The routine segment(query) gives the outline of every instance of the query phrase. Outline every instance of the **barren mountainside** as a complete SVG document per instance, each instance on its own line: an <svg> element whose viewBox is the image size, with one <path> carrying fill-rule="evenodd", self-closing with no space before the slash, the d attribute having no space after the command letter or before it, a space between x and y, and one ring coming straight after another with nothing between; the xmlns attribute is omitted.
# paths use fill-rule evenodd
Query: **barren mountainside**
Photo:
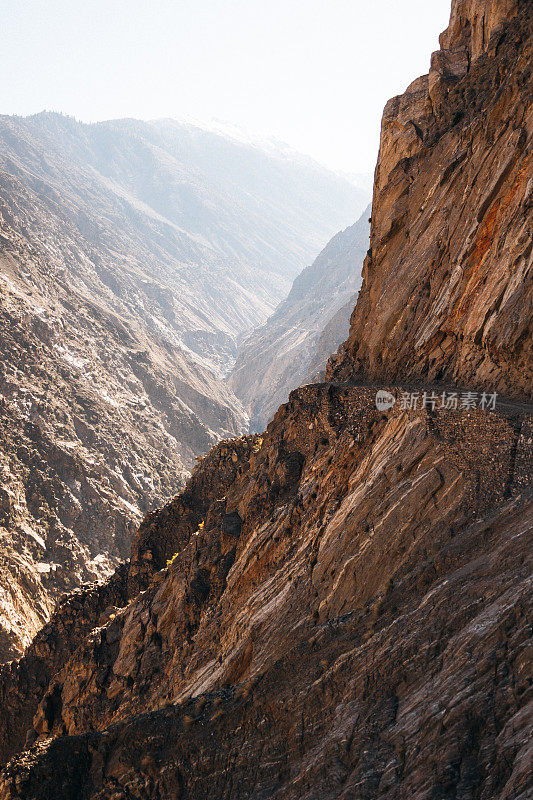
<svg viewBox="0 0 533 800"><path fill-rule="evenodd" d="M248 429L247 413L220 377L233 362L238 336L264 320L289 285L293 271L363 204L353 187L304 159L238 143L225 137L169 121L147 123L125 120L88 126L53 113L26 118L0 117L0 559L0 662L20 655L64 591L109 573L128 555L133 531L147 511L165 502L182 486L196 458L222 437L239 435Z"/></svg>
<svg viewBox="0 0 533 800"><path fill-rule="evenodd" d="M306 267L294 281L290 292L263 326L253 331L240 345L235 365L228 379L228 385L242 402L250 417L252 429L262 431L281 403L287 401L290 391L305 381L309 375L323 370L329 356L345 339L348 332L349 318L361 281L361 268L368 246L370 208L367 208L357 222L334 237L310 266ZM323 333L329 345L327 351L320 340Z"/></svg>
<svg viewBox="0 0 533 800"><path fill-rule="evenodd" d="M219 442L196 466L185 488L167 505L146 515L134 538L130 560L109 581L79 590L61 604L21 659L0 668L2 758L9 761L0 778L0 800L146 800L228 798L235 800L529 800L533 794L532 571L533 541L531 359L531 4L525 0L453 0L450 23L429 71L385 107L372 210L371 245L347 342L330 361L325 381L295 389L263 433ZM397 401L385 411L376 407L376 389L388 391ZM478 401L484 394L498 393L492 406Z"/></svg>
<svg viewBox="0 0 533 800"><path fill-rule="evenodd" d="M4 213L25 226L26 235L46 248L56 263L56 270L67 268L70 285L98 296L122 312L125 307L150 329L223 370L230 366L237 336L260 324L289 290L291 281L339 228L352 220L365 206L363 192L304 157L261 149L200 128L168 120L149 122L126 119L85 125L69 117L44 112L28 118L0 116L0 167ZM80 264L75 253L83 250L86 260Z"/></svg>

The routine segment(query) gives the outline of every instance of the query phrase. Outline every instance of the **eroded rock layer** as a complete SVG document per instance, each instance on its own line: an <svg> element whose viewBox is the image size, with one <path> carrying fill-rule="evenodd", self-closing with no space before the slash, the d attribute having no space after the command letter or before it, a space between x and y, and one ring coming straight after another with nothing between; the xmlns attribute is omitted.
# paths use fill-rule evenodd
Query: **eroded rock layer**
<svg viewBox="0 0 533 800"><path fill-rule="evenodd" d="M393 377L439 379L444 377L472 388L485 387L515 396L532 394L532 218L533 186L532 147L531 3L526 1L490 2L453 0L450 26L441 37L441 50L433 54L429 75L415 80L403 95L389 100L383 115L380 151L375 175L370 252L363 267L363 286L352 318L349 338L329 365L328 377L344 380L357 375L389 380Z"/></svg>
<svg viewBox="0 0 533 800"><path fill-rule="evenodd" d="M526 92L531 7L523 2L487 3L465 0L453 3L450 27L432 61L432 78L419 80L386 108L375 188L372 246L347 345L330 364L327 382L297 388L262 434L221 442L197 465L186 488L165 507L146 516L133 542L130 565L110 583L88 589L71 636L65 629L70 607L61 607L25 657L0 671L0 696L8 721L4 759L14 756L0 777L0 800L147 800L227 798L247 800L529 800L533 793L533 656L531 647L533 414L528 395L530 309L525 304L532 287L528 278L529 202L521 166L509 186L508 180L529 147L525 112L515 92ZM463 269L447 295L435 246L455 252L466 246ZM482 408L456 386L454 380L499 391L494 408ZM436 170L444 139L457 144L457 135L470 155ZM449 303L459 302L464 326L462 338L453 335ZM396 402L384 412L376 408L376 389L390 391ZM404 401L414 387L434 400L414 408ZM510 127L519 132L509 161L506 148ZM496 202L492 232L486 239L485 216ZM464 88L468 108L457 117L455 103ZM415 227L429 208L427 235ZM457 407L439 400L453 392L460 394ZM507 134L496 136L496 107ZM386 242L379 239L387 217L391 225ZM473 252L462 234L473 228ZM421 123L426 112L431 148ZM437 227L452 222L440 241ZM401 337L393 320L402 316Z"/></svg>
<svg viewBox="0 0 533 800"><path fill-rule="evenodd" d="M130 572L130 595L147 588L92 631L56 672L36 709L30 741L37 739L32 749L13 761L4 774L1 797L44 797L42 786L54 785L57 797L71 797L74 785L80 797L266 797L394 797L460 789L465 797L526 797L531 657L527 647L533 518L526 490L531 469L531 417L522 406L510 404L497 411L376 411L373 389L319 384L295 391L260 441L259 436L220 445L198 467L187 490L162 511L148 517L136 540Z"/></svg>

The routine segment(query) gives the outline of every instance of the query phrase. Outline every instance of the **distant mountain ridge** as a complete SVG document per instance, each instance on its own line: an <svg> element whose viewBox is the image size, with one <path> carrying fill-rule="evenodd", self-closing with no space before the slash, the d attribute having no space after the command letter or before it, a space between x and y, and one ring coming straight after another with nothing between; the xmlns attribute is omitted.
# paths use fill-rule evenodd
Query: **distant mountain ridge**
<svg viewBox="0 0 533 800"><path fill-rule="evenodd" d="M26 187L66 205L81 237L95 247L103 246L133 261L140 272L135 286L107 273L104 259L100 258L98 280L118 295L127 293L136 313L144 314L144 303L157 305L157 315L165 316L175 342L224 370L231 359L229 339L262 323L290 289L290 282L338 229L348 223L366 203L365 193L308 159L295 161L206 130L168 120L149 122L125 119L87 125L57 114L44 113L26 118L0 117L0 169L19 178ZM144 315L146 324L154 327L149 313ZM220 353L212 352L213 340Z"/></svg>
<svg viewBox="0 0 533 800"><path fill-rule="evenodd" d="M368 249L370 227L368 206L357 222L334 236L311 265L305 268L295 280L289 294L263 326L257 329L244 340L238 354L235 366L228 379L229 386L242 401L250 416L252 429L258 431L264 428L279 405L287 400L290 391L313 377L325 368L327 359L346 337L349 329L349 320L361 282L362 263Z"/></svg>
<svg viewBox="0 0 533 800"><path fill-rule="evenodd" d="M146 123L128 119L90 125L56 114L44 113L28 118L0 116L0 543L0 661L18 655L49 614L59 595L85 581L106 575L128 554L132 534L145 512L169 499L185 480L196 459L220 439L247 431L248 415L221 378L233 364L238 337L263 321L288 290L293 275L359 203L357 190L316 165L298 163L212 133L170 121Z"/></svg>

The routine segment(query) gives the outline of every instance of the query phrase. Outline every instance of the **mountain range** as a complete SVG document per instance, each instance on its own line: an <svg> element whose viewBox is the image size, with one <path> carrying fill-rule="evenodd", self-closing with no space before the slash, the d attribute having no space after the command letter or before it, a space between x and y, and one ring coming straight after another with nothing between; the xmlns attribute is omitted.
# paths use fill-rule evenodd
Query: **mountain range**
<svg viewBox="0 0 533 800"><path fill-rule="evenodd" d="M57 114L44 113L29 118L0 117L0 403L0 527L0 657L18 655L45 620L62 592L109 573L129 552L133 532L146 512L169 499L183 484L196 459L221 438L248 432L248 413L222 379L233 364L239 338L265 319L284 295L297 272L341 224L352 219L363 205L359 189L301 156L257 146L169 120L150 123L126 120L87 125Z"/></svg>
<svg viewBox="0 0 533 800"><path fill-rule="evenodd" d="M385 105L374 184L370 237L347 339L328 360L322 379L294 389L261 433L223 439L199 460L185 486L170 501L145 515L134 536L129 558L108 579L79 588L63 599L20 658L0 667L0 760L0 800L205 800L405 800L529 800L533 795L533 659L531 629L533 500L532 265L533 155L532 74L533 8L529 0L452 0L450 22L425 74ZM318 338L324 347L334 322Z"/></svg>

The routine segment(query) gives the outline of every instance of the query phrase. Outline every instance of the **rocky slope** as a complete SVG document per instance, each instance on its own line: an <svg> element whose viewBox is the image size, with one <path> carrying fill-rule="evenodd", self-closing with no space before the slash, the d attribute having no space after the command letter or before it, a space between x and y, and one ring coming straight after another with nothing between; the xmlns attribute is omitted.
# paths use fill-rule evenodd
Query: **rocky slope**
<svg viewBox="0 0 533 800"><path fill-rule="evenodd" d="M0 229L9 236L0 260L0 404L0 660L18 655L49 615L53 603L65 590L111 572L128 555L133 532L147 510L164 502L186 478L196 455L212 445L220 436L242 433L249 423L239 403L210 370L193 362L188 355L161 337L157 338L130 317L116 313L100 301L74 289L65 278L54 278L54 263L6 223Z"/></svg>
<svg viewBox="0 0 533 800"><path fill-rule="evenodd" d="M532 239L531 212L533 193L531 140L533 128L529 4L518 0L453 2L450 26L441 37L441 50L432 55L430 74L414 81L403 96L391 99L384 110L380 148L374 187L370 251L363 268L363 290L353 315L350 336L329 369L330 378L345 380L361 374L379 380L400 375L431 380L447 379L475 388L491 385L498 391L532 396ZM505 31L501 25L512 18Z"/></svg>
<svg viewBox="0 0 533 800"><path fill-rule="evenodd" d="M44 113L31 117L0 117L0 171L11 177L10 185L2 187L6 202L21 204L24 221L33 236L39 236L45 213L53 218L45 222L55 233L46 244L77 287L103 297L120 312L125 306L152 331L166 336L224 372L232 362L236 338L261 323L288 292L292 280L339 228L353 219L365 206L363 191L299 155L265 150L211 132L169 120L146 122L125 119L87 125L61 115ZM69 261L71 252L85 246L87 258L81 269ZM71 230L65 230L57 215L67 216Z"/></svg>
<svg viewBox="0 0 533 800"><path fill-rule="evenodd" d="M197 455L204 453L221 437L238 435L248 428L248 419L239 401L220 379L234 359L236 338L265 318L287 287L293 271L360 203L351 186L304 160L265 151L171 121L147 124L130 120L87 126L53 113L28 118L0 117L0 402L0 662L21 654L63 591L111 572L128 555L133 531L146 511L165 502L182 485Z"/></svg>
<svg viewBox="0 0 533 800"><path fill-rule="evenodd" d="M127 583L132 600L104 597L98 606L100 624L84 640L78 629L66 634L69 609L61 608L20 664L2 673L5 741L12 752L22 746L23 728L35 710L31 747L5 770L0 797L39 798L53 787L55 797L357 797L438 796L527 798L530 759L531 697L530 608L532 503L526 496L531 470L532 416L516 404L497 411L377 412L372 388L318 385L297 389L272 422L262 441L256 437L220 444L197 468L187 489L170 505L146 518L135 542ZM64 632L63 659L57 658L59 632Z"/></svg>
<svg viewBox="0 0 533 800"><path fill-rule="evenodd" d="M228 385L242 401L250 417L253 430L262 430L281 403L286 401L291 390L305 381L309 375L323 370L330 355L345 339L349 329L349 319L361 282L360 269L368 248L370 206L356 223L334 237L314 261L295 280L289 294L263 326L248 336L239 348L235 365L228 379Z"/></svg>
<svg viewBox="0 0 533 800"><path fill-rule="evenodd" d="M362 305L381 326L383 279L374 295L368 261L347 345L328 370L343 372L355 358L348 378L297 388L263 434L220 443L198 464L185 490L165 507L146 516L134 540L130 564L104 586L89 588L71 600L79 611L72 629L69 602L60 607L23 659L1 669L3 759L15 755L0 777L1 800L175 798L336 798L364 800L528 800L533 792L533 701L531 631L533 500L531 491L533 416L519 383L488 410L450 380L451 364L442 355L443 382L413 367L420 327L417 317L403 330L404 361L387 348L378 367L399 377L372 385L373 365L357 339ZM457 0L452 7L451 25L431 63L452 62L457 44L467 61L467 73L456 83L450 77L451 97L465 80L464 147L478 133L475 111L478 91L488 116L487 98L506 97L520 120L530 83L517 77L529 68L531 8L527 3L482 4L473 0ZM503 280L505 262L511 295L523 275L521 261L508 262L508 252L520 246L520 239L491 254L492 270ZM492 368L492 386L501 387L527 355L524 343ZM431 184L423 198L416 194L416 209L433 204L434 225L441 224L438 187ZM462 123L437 104L431 110L443 137ZM508 341L516 341L504 300L494 305L492 326L499 331L509 323ZM485 142L487 163L501 159L502 141L496 136ZM376 409L376 388L389 391L397 401L386 412ZM425 181L425 159L431 165L438 142L419 159L416 181ZM469 219L483 228L488 207L483 199ZM405 409L414 388L430 402ZM512 322L522 328L531 308L515 311ZM390 281L396 280L396 247L390 247ZM530 218L520 196L513 195L525 225ZM402 126L397 126L399 160L405 159ZM401 292L393 301L399 314L407 302ZM490 275L475 295L487 298ZM439 234L430 224L425 235L431 243ZM392 134L384 124L382 153ZM467 369L458 357L452 369ZM428 285L434 271L426 264Z"/></svg>

